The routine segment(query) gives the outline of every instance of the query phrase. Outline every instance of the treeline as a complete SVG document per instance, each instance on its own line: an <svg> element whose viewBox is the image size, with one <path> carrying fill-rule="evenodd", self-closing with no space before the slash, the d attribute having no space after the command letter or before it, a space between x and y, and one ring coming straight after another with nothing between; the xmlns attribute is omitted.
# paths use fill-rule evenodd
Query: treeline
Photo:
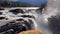
<svg viewBox="0 0 60 34"><path fill-rule="evenodd" d="M33 5L26 3L19 2L15 2L5 1L1 1L0 3L0 7L33 7Z"/></svg>

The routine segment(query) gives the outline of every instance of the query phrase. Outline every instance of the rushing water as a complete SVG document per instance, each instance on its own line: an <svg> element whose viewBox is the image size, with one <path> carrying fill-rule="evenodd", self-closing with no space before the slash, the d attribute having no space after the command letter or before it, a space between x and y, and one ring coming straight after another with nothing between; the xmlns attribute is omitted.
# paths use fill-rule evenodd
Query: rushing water
<svg viewBox="0 0 60 34"><path fill-rule="evenodd" d="M36 18L36 22L34 22L35 28L36 29L43 31L42 32L42 34L52 34L52 32L48 27L48 22L47 18L51 16L51 15L55 15L55 14L57 10L56 8L50 8L50 7L45 11L43 11L43 14L37 13L37 11L33 10L29 11L29 13L32 13ZM6 11L10 10L7 8L6 8L5 12ZM2 24L4 24L3 22ZM52 13L52 11L53 11L53 12ZM7 9L8 9L8 10L7 10Z"/></svg>

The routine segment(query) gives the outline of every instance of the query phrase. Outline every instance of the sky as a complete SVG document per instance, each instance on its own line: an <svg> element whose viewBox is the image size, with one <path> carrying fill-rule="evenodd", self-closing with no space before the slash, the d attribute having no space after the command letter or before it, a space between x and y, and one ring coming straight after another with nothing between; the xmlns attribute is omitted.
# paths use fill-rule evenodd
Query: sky
<svg viewBox="0 0 60 34"><path fill-rule="evenodd" d="M20 2L28 3L34 5L39 5L43 3L49 1L47 0L10 0L8 1Z"/></svg>

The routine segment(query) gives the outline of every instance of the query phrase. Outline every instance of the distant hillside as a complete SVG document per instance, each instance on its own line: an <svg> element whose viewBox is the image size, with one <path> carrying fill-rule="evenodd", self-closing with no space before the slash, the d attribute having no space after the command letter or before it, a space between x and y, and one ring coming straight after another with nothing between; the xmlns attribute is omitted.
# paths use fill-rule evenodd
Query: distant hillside
<svg viewBox="0 0 60 34"><path fill-rule="evenodd" d="M9 0L7 1L16 2L20 2L27 3L37 6L39 6L44 3L48 2L48 0Z"/></svg>
<svg viewBox="0 0 60 34"><path fill-rule="evenodd" d="M0 3L0 7L33 7L33 5L27 3L17 2L13 2L5 1L1 1Z"/></svg>

